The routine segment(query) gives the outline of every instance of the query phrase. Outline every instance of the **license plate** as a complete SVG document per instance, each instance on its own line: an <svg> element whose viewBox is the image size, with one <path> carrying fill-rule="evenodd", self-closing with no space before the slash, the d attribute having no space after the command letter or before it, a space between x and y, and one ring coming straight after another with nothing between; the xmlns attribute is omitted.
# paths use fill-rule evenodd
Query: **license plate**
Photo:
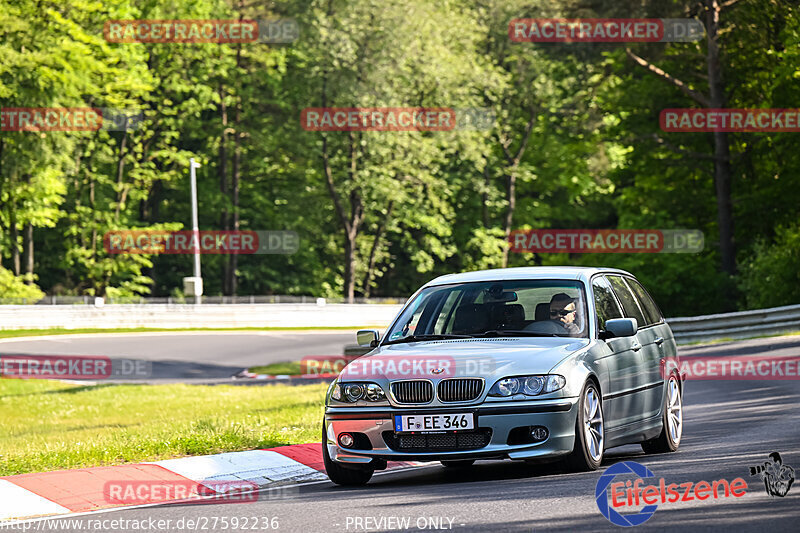
<svg viewBox="0 0 800 533"><path fill-rule="evenodd" d="M448 432L474 429L475 425L474 417L474 413L453 413L451 414L400 415L395 415L395 432Z"/></svg>

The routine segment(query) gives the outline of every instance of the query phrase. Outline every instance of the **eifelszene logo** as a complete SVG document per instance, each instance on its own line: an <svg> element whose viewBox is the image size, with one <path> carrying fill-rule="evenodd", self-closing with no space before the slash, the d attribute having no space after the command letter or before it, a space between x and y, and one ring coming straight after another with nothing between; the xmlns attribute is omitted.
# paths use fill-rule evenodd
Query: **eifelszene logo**
<svg viewBox="0 0 800 533"><path fill-rule="evenodd" d="M750 467L750 476L760 475L764 482L766 493L772 497L775 496L783 497L787 494L795 479L794 469L788 465L783 464L780 454L778 452L774 452L769 455L769 460L760 465Z"/></svg>
<svg viewBox="0 0 800 533"><path fill-rule="evenodd" d="M608 489L615 477L624 474L633 474L639 476L638 482L643 478L650 478L656 476L648 468L636 462L630 461L624 461L615 464L608 468L601 476L596 485L595 498L601 514L614 524L625 527L635 526L646 522L655 512L658 506L654 504L643 507L639 512L623 516L614 509L616 500L612 498L612 507L609 506ZM626 485L631 485L629 480ZM612 487L612 494L615 492Z"/></svg>
<svg viewBox="0 0 800 533"><path fill-rule="evenodd" d="M667 504L700 500L727 498L731 497L740 498L746 494L747 484L743 478L736 478L729 483L725 478L711 482L705 481L667 484L663 477L659 479L657 485L642 485L644 479L655 477L654 473L639 463L631 461L623 461L608 468L600 477L596 485L595 498L599 510L611 523L625 527L640 525L650 519L658 508L658 503ZM639 477L633 481L613 481L616 477L622 475L633 475ZM637 512L625 515L619 513L627 507L632 508L644 504Z"/></svg>

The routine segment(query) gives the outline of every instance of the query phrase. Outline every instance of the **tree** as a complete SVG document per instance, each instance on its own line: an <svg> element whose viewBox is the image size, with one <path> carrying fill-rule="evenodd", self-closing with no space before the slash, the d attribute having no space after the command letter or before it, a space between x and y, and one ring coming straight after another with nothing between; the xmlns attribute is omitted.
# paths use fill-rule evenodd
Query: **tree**
<svg viewBox="0 0 800 533"><path fill-rule="evenodd" d="M725 108L727 104L726 86L722 69L720 34L721 27L720 16L724 8L734 4L737 0L722 3L718 0L703 0L701 12L706 30L706 61L708 78L708 95L703 93L627 49L626 53L635 63L681 91L685 95L701 106L714 109ZM731 187L732 176L729 137L727 132L718 130L713 132L713 148L714 179L716 190L718 223L722 269L732 276L736 271L736 252L734 238L734 222L732 210Z"/></svg>

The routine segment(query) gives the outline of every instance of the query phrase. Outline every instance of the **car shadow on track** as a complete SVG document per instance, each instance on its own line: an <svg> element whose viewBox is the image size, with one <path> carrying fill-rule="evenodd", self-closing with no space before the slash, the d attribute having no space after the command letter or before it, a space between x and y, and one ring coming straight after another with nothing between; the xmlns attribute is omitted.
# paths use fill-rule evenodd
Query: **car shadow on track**
<svg viewBox="0 0 800 533"><path fill-rule="evenodd" d="M413 487L425 486L426 492L441 490L443 494L452 495L452 485L527 479L554 482L573 480L575 476L595 476L600 471L619 461L640 459L645 455L637 445L621 447L607 453L599 470L595 472L571 472L561 461L533 464L520 461L480 461L471 466L462 468L448 468L434 464L424 468L408 470L374 477L366 487L345 487L327 486L325 490L350 494L361 491L390 490Z"/></svg>

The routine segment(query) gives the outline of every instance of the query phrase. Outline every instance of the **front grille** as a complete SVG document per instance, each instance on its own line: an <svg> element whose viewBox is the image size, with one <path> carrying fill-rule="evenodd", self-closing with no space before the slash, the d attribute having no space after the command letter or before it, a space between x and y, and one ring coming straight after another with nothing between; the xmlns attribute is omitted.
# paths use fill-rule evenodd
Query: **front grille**
<svg viewBox="0 0 800 533"><path fill-rule="evenodd" d="M422 380L413 380L411 381L403 381L391 383L391 390L394 397L398 403L409 404L423 404L431 402L433 398L433 386L430 381Z"/></svg>
<svg viewBox="0 0 800 533"><path fill-rule="evenodd" d="M429 452L438 451L449 451L472 450L487 446L490 441L492 432L489 428L475 431L456 433L428 434L418 434L398 435L391 431L383 431L383 438L389 448L395 451Z"/></svg>
<svg viewBox="0 0 800 533"><path fill-rule="evenodd" d="M479 397L483 389L483 380L475 378L458 378L454 379L446 379L441 381L438 386L438 397L443 402L458 402L474 400Z"/></svg>

